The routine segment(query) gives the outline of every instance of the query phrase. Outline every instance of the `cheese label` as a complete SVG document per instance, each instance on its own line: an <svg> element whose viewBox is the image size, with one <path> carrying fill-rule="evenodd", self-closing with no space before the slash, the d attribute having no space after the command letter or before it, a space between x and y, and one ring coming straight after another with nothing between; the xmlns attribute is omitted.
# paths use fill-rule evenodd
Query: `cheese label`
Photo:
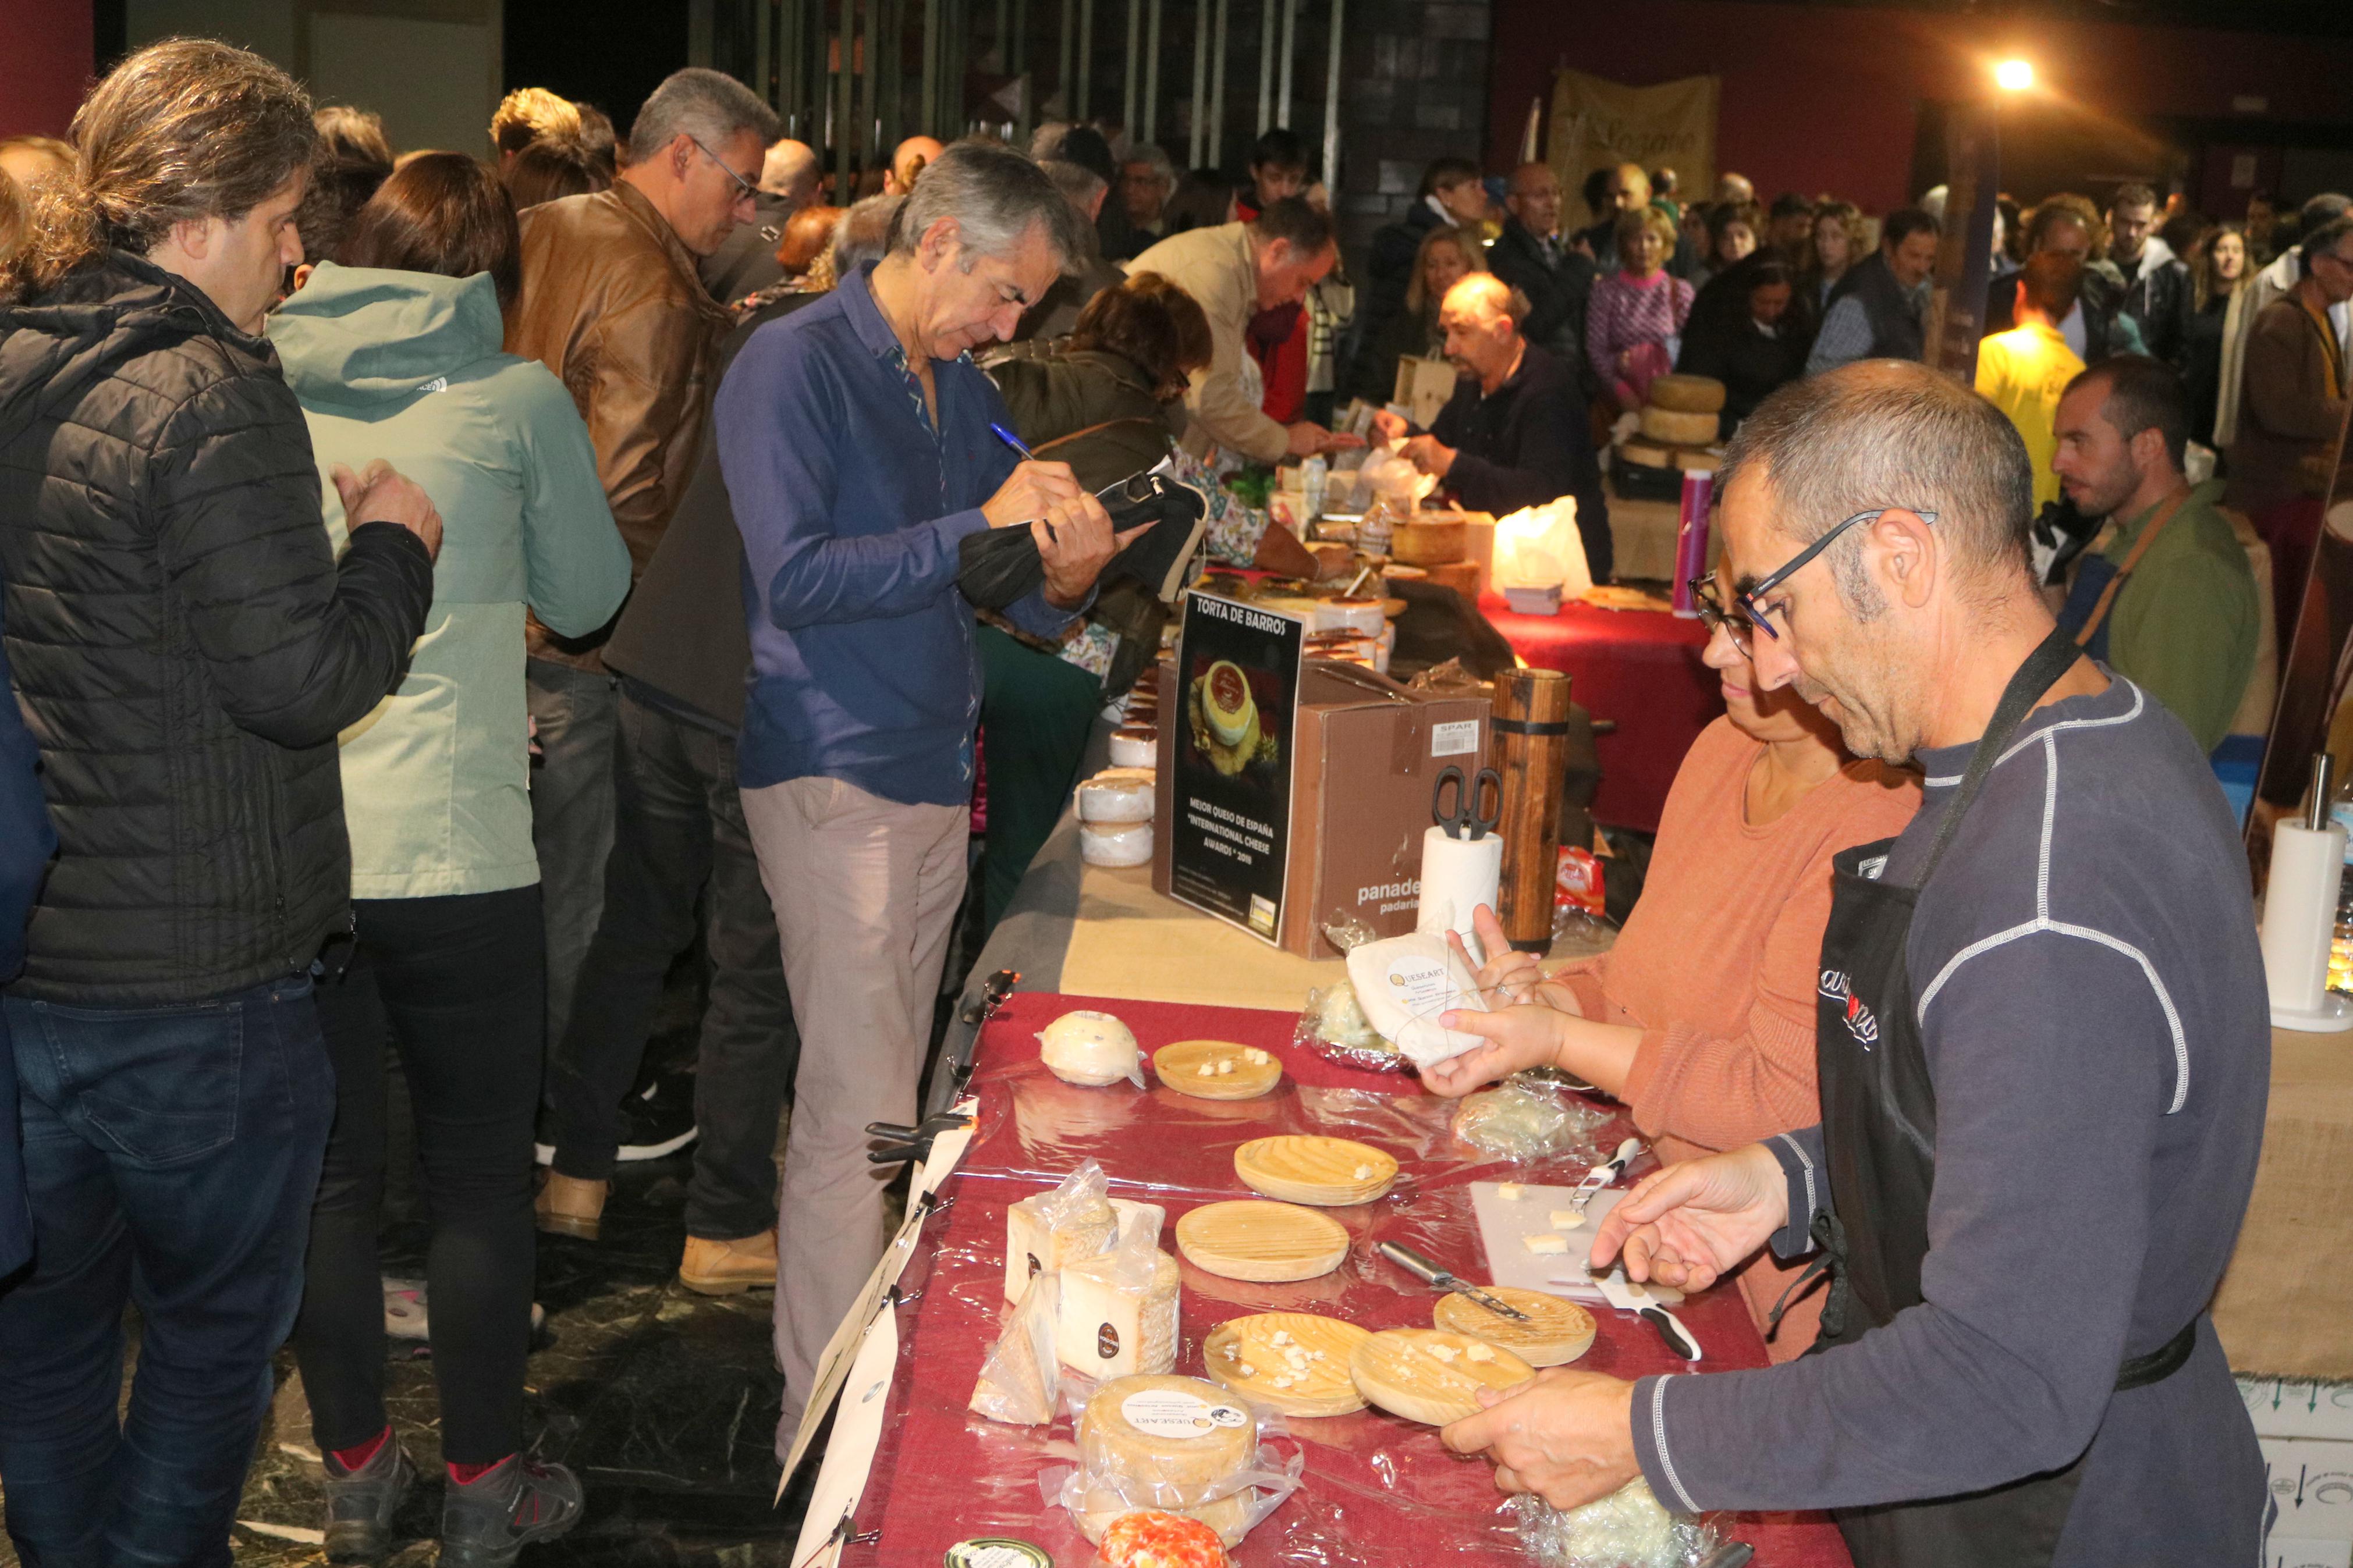
<svg viewBox="0 0 2353 1568"><path fill-rule="evenodd" d="M1219 1428L1236 1428L1249 1424L1249 1414L1235 1405L1208 1401L1182 1390L1140 1392L1127 1396L1121 1405L1122 1417L1135 1430L1155 1436L1177 1439L1192 1439L1206 1436Z"/></svg>
<svg viewBox="0 0 2353 1568"><path fill-rule="evenodd" d="M1449 1009L1463 1005L1452 981L1445 957L1409 953L1397 955L1385 968L1385 976L1391 989L1392 999L1404 1007L1409 1016L1430 1018Z"/></svg>
<svg viewBox="0 0 2353 1568"><path fill-rule="evenodd" d="M1120 1352L1119 1337L1115 1327L1109 1321L1099 1324L1097 1338L1097 1352L1100 1358L1106 1361L1116 1359Z"/></svg>

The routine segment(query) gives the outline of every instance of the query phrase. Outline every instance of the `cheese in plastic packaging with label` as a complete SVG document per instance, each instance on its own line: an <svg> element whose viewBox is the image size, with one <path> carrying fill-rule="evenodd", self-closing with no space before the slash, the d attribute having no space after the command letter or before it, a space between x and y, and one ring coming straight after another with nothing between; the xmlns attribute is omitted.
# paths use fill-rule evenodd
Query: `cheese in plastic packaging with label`
<svg viewBox="0 0 2353 1568"><path fill-rule="evenodd" d="M1427 1068L1475 1049L1487 1042L1482 1037L1442 1027L1437 1020L1448 1010L1490 1010L1478 990L1475 973L1445 940L1445 932L1419 932L1362 943L1350 951L1346 959L1350 984L1370 1026L1418 1066Z"/></svg>

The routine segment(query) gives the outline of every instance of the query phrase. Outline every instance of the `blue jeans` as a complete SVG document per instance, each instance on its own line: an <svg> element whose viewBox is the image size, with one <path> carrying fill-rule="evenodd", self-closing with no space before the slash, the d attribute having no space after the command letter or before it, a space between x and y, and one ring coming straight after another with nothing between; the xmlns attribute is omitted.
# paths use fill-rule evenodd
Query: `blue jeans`
<svg viewBox="0 0 2353 1568"><path fill-rule="evenodd" d="M35 1215L35 1267L0 1295L0 1482L6 1489L6 1528L27 1568L229 1564L228 1533L272 1387L270 1356L289 1333L301 1293L303 1246L332 1107L332 1078L308 977L286 979L214 1001L142 1009L90 1009L9 997L4 1001L22 1098L25 1168ZM118 1419L125 1303L140 1308L143 1340L127 1414Z"/></svg>

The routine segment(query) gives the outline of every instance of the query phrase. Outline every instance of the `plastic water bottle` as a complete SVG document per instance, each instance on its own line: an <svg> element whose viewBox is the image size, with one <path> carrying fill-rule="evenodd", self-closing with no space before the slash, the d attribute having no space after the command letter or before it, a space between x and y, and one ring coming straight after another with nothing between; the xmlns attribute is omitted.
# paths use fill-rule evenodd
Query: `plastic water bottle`
<svg viewBox="0 0 2353 1568"><path fill-rule="evenodd" d="M1309 523L1320 519L1323 513L1328 487L1328 465L1321 453L1306 458L1302 465L1304 520Z"/></svg>

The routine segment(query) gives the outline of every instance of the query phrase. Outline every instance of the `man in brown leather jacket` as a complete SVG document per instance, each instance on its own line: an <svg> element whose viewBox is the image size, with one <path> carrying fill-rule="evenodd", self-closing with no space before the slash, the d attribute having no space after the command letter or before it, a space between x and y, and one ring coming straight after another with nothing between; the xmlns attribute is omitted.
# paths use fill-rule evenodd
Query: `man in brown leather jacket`
<svg viewBox="0 0 2353 1568"><path fill-rule="evenodd" d="M638 574L650 558L692 473L710 415L712 363L731 318L700 283L697 264L751 216L765 150L779 131L775 113L744 85L716 71L691 68L673 73L649 96L630 131L628 166L610 190L540 205L522 215L523 295L507 320L506 350L544 362L568 387L589 429L607 499ZM543 761L533 780L534 839L541 868L547 936L547 1040L562 1039L580 965L596 925L615 827L614 760L618 701L596 648L604 634L562 645L534 621L529 628L529 700Z"/></svg>

